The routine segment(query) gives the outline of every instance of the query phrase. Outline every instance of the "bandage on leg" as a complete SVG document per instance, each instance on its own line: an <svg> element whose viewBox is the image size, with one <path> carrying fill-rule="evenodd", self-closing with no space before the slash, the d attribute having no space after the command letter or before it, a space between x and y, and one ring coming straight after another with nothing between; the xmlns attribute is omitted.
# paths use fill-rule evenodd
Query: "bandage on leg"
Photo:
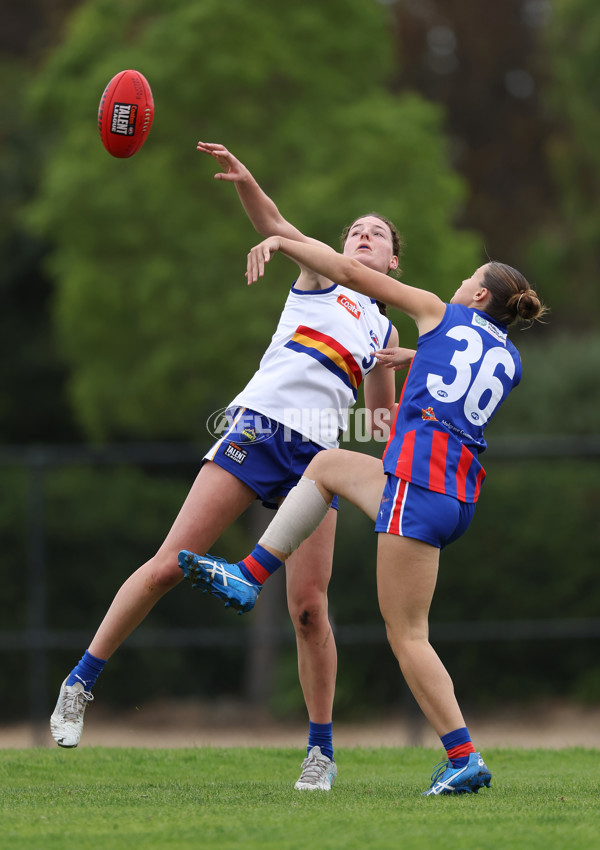
<svg viewBox="0 0 600 850"><path fill-rule="evenodd" d="M330 507L321 494L314 480L302 477L298 483L289 493L259 542L261 545L285 554L289 555L299 547L301 543L313 533L325 517Z"/></svg>

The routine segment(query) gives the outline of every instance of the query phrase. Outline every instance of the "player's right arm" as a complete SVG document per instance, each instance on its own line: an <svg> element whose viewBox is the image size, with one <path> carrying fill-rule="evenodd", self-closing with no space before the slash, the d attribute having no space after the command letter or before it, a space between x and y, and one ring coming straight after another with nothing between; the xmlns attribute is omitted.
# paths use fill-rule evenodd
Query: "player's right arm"
<svg viewBox="0 0 600 850"><path fill-rule="evenodd" d="M207 143L199 141L196 149L208 154L216 160L222 170L215 174L215 179L234 183L236 189L244 210L257 232L266 237L273 236L280 236L297 241L309 243L333 250L324 243L307 236L282 216L276 204L262 189L246 166L240 161L223 145L216 143ZM331 281L312 270L298 264L302 270L300 276L295 284L296 288L308 290L327 288L331 285Z"/></svg>
<svg viewBox="0 0 600 850"><path fill-rule="evenodd" d="M257 231L266 237L277 235L300 241L323 245L324 243L305 235L286 219L282 215L274 201L264 192L246 166L240 161L222 144L198 142L197 150L207 153L217 161L222 170L215 174L215 179L234 183L243 207L251 222Z"/></svg>

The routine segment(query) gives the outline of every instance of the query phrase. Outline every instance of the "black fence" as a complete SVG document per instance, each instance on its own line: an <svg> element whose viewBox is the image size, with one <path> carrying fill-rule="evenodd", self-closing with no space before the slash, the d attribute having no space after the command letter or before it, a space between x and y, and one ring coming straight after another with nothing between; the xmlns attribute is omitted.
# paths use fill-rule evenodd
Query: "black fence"
<svg viewBox="0 0 600 850"><path fill-rule="evenodd" d="M28 481L25 568L27 576L27 615L25 628L10 630L0 628L0 653L23 653L28 657L29 685L26 699L28 719L37 731L35 743L47 743L48 706L47 701L48 654L58 649L79 651L89 643L89 631L47 628L47 563L44 519L45 505L45 476L48 469L76 465L99 466L199 466L203 452L194 445L145 443L96 447L77 445L50 445L31 447L0 447L0 466L25 469ZM247 676L244 698L251 704L260 705L269 695L273 644L294 643L294 632L288 627L274 625L273 606L278 604L282 589L274 581L272 589L264 592L249 631L224 628L179 628L157 629L141 627L124 642L129 648L239 647L246 655ZM572 640L600 638L600 618L556 619L445 623L432 623L431 636L434 641L522 641L555 639ZM497 438L487 455L495 459L582 458L596 459L600 457L600 435L580 436ZM384 627L360 624L335 628L337 645L382 644L386 642Z"/></svg>

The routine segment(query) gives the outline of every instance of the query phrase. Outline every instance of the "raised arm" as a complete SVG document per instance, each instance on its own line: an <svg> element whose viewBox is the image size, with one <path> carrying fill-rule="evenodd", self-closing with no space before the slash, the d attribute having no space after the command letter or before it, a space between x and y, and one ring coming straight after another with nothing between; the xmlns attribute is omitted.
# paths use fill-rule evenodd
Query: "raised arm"
<svg viewBox="0 0 600 850"><path fill-rule="evenodd" d="M382 273L369 268L357 261L329 249L325 251L321 246L297 242L276 235L265 240L250 251L247 262L247 276L249 285L264 275L264 267L274 253L278 251L297 263L311 269L338 284L355 290L400 310L412 318L416 322L420 335L437 326L443 317L446 306L438 296L431 292L406 285Z"/></svg>
<svg viewBox="0 0 600 850"><path fill-rule="evenodd" d="M250 220L257 231L266 237L277 235L296 240L311 242L315 244L324 244L305 235L286 219L282 215L275 203L262 189L247 167L232 154L225 146L215 143L198 142L197 150L208 154L216 160L222 170L215 174L215 179L234 183L243 207Z"/></svg>
<svg viewBox="0 0 600 850"><path fill-rule="evenodd" d="M243 207L255 229L264 236L281 236L293 240L321 246L325 249L334 252L327 244L307 236L282 216L276 204L262 189L246 166L242 163L223 145L216 143L197 142L197 150L211 155L223 169L215 174L215 179L234 183L237 192ZM309 290L328 288L332 282L311 269L306 269L300 264L301 274L295 284L296 288Z"/></svg>

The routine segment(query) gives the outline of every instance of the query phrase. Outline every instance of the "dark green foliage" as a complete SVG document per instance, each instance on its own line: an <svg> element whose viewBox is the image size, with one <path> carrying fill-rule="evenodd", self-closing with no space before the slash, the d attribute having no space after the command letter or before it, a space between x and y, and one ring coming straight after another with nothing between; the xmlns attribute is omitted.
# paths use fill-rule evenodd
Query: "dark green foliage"
<svg viewBox="0 0 600 850"><path fill-rule="evenodd" d="M94 0L78 9L63 45L51 56L33 91L37 120L52 120L44 179L30 213L31 225L52 244L47 266L57 287L55 318L71 374L71 395L78 420L90 437L199 438L207 414L226 403L252 373L268 341L297 267L278 257L262 282L248 290L244 277L246 252L258 239L241 210L234 188L212 181L216 165L194 150L198 139L222 141L243 158L286 215L307 232L335 245L344 224L373 207L397 222L407 239L405 273L409 279L448 295L479 260L477 241L470 233L454 231L452 223L465 189L446 164L440 110L415 95L393 96L385 88L392 62L384 8L357 0L323 4L314 0L282 10L275 0L249 5L241 0L159 3L146 0L125 4L112 0ZM149 78L155 97L155 121L145 147L130 160L116 161L102 149L94 120L98 101L106 81L122 67L137 67Z"/></svg>
<svg viewBox="0 0 600 850"><path fill-rule="evenodd" d="M73 439L78 432L69 412L64 391L64 367L57 352L48 307L52 288L41 270L46 244L26 227L22 209L31 199L37 188L43 145L43 134L34 128L24 106L33 74L25 62L0 55L0 191L0 442L52 441Z"/></svg>
<svg viewBox="0 0 600 850"><path fill-rule="evenodd" d="M262 283L248 291L243 276L246 250L258 240L240 208L234 188L213 182L214 163L194 151L197 138L224 142L247 163L290 220L335 246L343 224L374 208L396 221L405 234L404 279L448 295L479 261L479 238L452 228L466 193L447 161L444 110L411 92L391 95L394 47L385 4L361 0L301 3L224 1L93 0L78 5L58 49L31 65L2 59L0 162L1 344L0 438L5 442L74 440L82 433L93 439L185 438L208 445L205 421L250 378L269 339L296 268L277 257ZM502 461L491 449L482 501L468 535L445 552L432 616L434 641L455 679L460 699L489 702L548 693L598 700L597 638L466 642L444 638L441 625L598 617L598 460ZM526 272L553 309L548 326L512 336L523 352L524 380L488 431L490 442L513 435L588 435L598 432L600 351L597 336L598 222L597 75L600 12L591 0L557 0L546 46L544 92L553 132L544 143L556 173L560 201L543 222L529 222L534 239ZM76 629L72 649L52 650L48 705L62 677L83 651L121 582L159 546L196 473L85 468L47 471L44 526L49 567L47 621L53 628ZM113 659L101 682L105 704L126 707L159 695L240 695L246 654L236 646L144 649L143 629L215 626L244 636L251 623L180 587L163 598L138 634ZM384 641L375 593L375 541L369 522L345 505L341 511L330 609L341 639L337 717L371 714L405 699L396 663ZM96 126L97 101L110 76L125 67L138 67L151 79L156 105L156 121L145 148L131 160L115 161L102 149ZM3 467L0 497L2 631L28 625L27 593L31 535L27 515L30 482L23 470ZM290 625L283 637L275 709L304 716ZM21 716L28 672L24 653L2 652L2 703L5 716ZM244 554L254 539L246 518L218 544L225 555ZM414 327L393 314L406 344L414 344ZM494 103L471 105L482 127ZM351 644L345 628L359 626ZM380 454L382 446L356 446Z"/></svg>

